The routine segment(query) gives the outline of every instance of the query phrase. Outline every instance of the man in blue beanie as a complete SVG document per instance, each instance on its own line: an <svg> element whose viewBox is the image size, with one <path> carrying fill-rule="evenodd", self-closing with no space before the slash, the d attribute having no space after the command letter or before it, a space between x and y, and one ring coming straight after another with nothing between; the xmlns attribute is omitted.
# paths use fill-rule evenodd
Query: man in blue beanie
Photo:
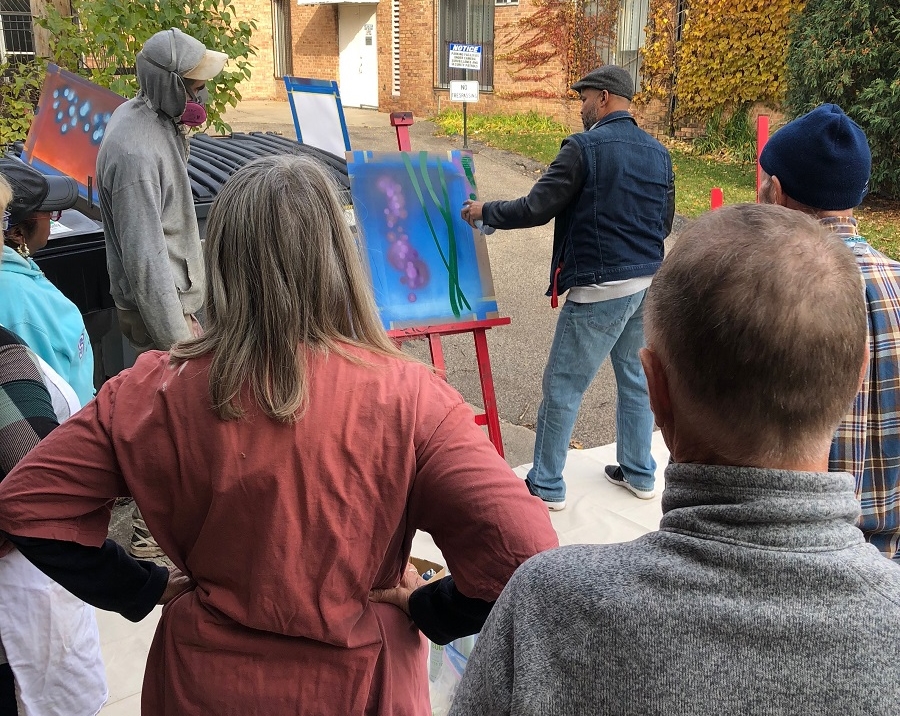
<svg viewBox="0 0 900 716"><path fill-rule="evenodd" d="M824 104L784 126L770 138L761 155L760 164L764 174L760 200L811 214L846 242L854 252L864 280L870 336L868 368L860 391L850 411L836 431L830 452L829 469L854 474L862 509L860 526L866 537L888 558L900 560L900 425L900 264L875 251L860 234L853 212L867 193L871 167L871 155L864 131L835 104Z"/></svg>

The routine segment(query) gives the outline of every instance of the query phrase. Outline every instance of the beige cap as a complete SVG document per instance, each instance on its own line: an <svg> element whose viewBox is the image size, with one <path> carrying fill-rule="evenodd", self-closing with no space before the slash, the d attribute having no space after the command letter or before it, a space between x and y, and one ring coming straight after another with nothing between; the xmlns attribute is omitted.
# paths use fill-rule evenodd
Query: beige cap
<svg viewBox="0 0 900 716"><path fill-rule="evenodd" d="M225 64L229 58L227 54L212 50L207 49L204 54L200 62L194 67L182 75L185 79L204 80L210 80L219 74L223 69Z"/></svg>

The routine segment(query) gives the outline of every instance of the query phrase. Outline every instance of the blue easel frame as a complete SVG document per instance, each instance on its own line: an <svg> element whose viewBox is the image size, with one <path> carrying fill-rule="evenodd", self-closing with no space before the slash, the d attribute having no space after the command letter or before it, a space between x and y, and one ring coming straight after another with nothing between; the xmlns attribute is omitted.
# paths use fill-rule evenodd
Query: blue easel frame
<svg viewBox="0 0 900 716"><path fill-rule="evenodd" d="M326 80L288 76L283 76L290 105L298 141L304 143L292 92L298 92L333 95L336 99L336 104L346 151L351 151L350 140L337 82L333 80Z"/></svg>

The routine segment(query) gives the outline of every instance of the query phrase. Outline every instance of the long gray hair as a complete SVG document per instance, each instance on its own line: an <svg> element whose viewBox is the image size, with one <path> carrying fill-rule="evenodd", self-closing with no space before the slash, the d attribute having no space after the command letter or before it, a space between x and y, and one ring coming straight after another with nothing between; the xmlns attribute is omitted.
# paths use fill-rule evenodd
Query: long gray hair
<svg viewBox="0 0 900 716"><path fill-rule="evenodd" d="M403 356L388 337L381 324L367 273L343 213L333 180L316 160L298 156L271 156L252 161L232 176L222 189L209 212L205 252L208 280L206 299L207 329L202 337L176 345L170 352L174 365L212 352L209 380L213 408L222 419L238 419L245 413L240 401L241 390L248 383L257 404L267 415L287 423L301 417L308 402L306 349L348 355L342 346L355 345L383 355Z"/></svg>

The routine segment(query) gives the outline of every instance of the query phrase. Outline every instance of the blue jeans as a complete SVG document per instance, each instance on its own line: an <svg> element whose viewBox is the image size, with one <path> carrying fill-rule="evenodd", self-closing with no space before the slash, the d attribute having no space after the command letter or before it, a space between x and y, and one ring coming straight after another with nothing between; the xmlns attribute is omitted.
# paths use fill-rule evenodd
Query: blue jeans
<svg viewBox="0 0 900 716"><path fill-rule="evenodd" d="M648 490L653 488L656 465L650 450L654 419L650 409L646 380L637 352L644 346L643 323L643 305L646 289L630 296L582 305L567 300L561 311L543 378L543 397L537 416L534 464L528 474L528 481L533 492L543 499L562 500L565 496L565 486L562 475L571 436L583 396L607 356L611 357L617 385L616 424L618 461L628 482L637 489Z"/></svg>

